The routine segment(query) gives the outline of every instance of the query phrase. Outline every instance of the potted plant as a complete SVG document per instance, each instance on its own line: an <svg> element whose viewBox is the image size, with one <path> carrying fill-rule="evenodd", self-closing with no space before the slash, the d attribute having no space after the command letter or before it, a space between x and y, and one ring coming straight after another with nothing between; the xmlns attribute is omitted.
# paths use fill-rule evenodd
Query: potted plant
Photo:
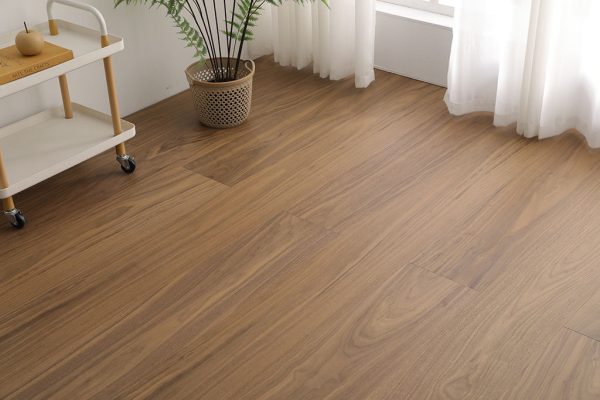
<svg viewBox="0 0 600 400"><path fill-rule="evenodd" d="M182 39L186 42L187 46L196 50L195 56L200 59L188 67L185 72L191 89L194 102L201 123L210 127L223 128L237 126L246 120L250 112L252 92L252 82L255 69L254 61L241 59L244 44L253 38L252 31L264 6L268 4L278 6L285 0L222 0L222 5L215 0L115 0L115 6L143 3L151 6L162 6L178 28ZM217 14L221 9L224 13L222 22ZM292 0L301 4L311 0ZM326 4L328 0L320 0Z"/></svg>

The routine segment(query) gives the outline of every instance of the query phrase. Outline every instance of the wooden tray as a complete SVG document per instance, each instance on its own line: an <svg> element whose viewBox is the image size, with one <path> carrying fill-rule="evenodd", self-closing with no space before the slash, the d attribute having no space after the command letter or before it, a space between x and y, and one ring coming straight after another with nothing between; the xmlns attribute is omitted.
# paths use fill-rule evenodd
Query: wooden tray
<svg viewBox="0 0 600 400"><path fill-rule="evenodd" d="M24 56L19 53L15 45L0 49L0 85L17 80L73 59L73 52L69 50L51 43L45 42L44 47L41 54L36 56Z"/></svg>

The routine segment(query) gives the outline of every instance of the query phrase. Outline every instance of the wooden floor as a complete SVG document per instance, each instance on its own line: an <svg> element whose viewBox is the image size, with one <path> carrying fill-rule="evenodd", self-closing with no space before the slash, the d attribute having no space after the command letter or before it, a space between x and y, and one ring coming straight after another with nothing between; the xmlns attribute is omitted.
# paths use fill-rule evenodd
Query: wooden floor
<svg viewBox="0 0 600 400"><path fill-rule="evenodd" d="M354 90L353 81L331 82L263 60L259 60L252 117L243 127L222 131L199 127L187 92L131 116L139 134L128 147L138 160L138 170L131 176L122 174L111 153L101 155L15 197L31 223L22 231L0 226L0 398L37 399L380 399L600 399L600 153L589 150L575 133L540 142L521 138L511 129L493 128L489 115L449 116L442 100L444 89L380 71L369 90Z"/></svg>

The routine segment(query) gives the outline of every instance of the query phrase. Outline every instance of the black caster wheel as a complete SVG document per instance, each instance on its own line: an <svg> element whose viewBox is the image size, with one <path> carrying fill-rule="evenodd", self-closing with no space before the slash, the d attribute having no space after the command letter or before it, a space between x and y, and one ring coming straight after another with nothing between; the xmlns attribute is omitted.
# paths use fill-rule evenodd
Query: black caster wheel
<svg viewBox="0 0 600 400"><path fill-rule="evenodd" d="M12 226L18 229L22 229L25 225L26 224L26 220L23 214L20 213L15 216L15 222L11 222Z"/></svg>
<svg viewBox="0 0 600 400"><path fill-rule="evenodd" d="M15 209L10 211L5 212L6 217L8 218L10 223L14 228L18 229L22 229L26 224L26 219L25 217L20 210Z"/></svg>
<svg viewBox="0 0 600 400"><path fill-rule="evenodd" d="M120 164L122 169L125 173L130 174L134 172L136 168L136 164L135 160L132 156L126 155L124 156L117 156L117 160Z"/></svg>

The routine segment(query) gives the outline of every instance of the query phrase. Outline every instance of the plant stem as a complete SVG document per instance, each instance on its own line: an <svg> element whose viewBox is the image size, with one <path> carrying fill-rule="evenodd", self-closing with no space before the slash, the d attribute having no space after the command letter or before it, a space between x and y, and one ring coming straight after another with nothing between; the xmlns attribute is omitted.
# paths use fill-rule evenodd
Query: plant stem
<svg viewBox="0 0 600 400"><path fill-rule="evenodd" d="M229 73L230 65L230 56L231 38L228 33L228 28L227 24L228 20L227 15L227 9L226 0L223 0L224 13L225 21L225 29L227 45L227 60L226 75L226 79L229 80L230 78L230 71ZM235 11L235 0L233 0L233 8L232 17L233 19L233 14Z"/></svg>
<svg viewBox="0 0 600 400"><path fill-rule="evenodd" d="M250 20L258 10L260 10L266 1L267 0L263 0L256 8L255 4L259 1L255 0L251 2L249 11L244 24L244 28L242 34L237 56L234 77L236 77L239 69L239 65L244 44L246 37L247 28Z"/></svg>
<svg viewBox="0 0 600 400"><path fill-rule="evenodd" d="M198 27L199 34L200 34L208 52L210 57L210 47L206 46L208 42L207 41L206 36L200 25L198 20L189 1L190 0L186 0L187 5L186 9L190 15L191 15L195 22L197 27Z"/></svg>
<svg viewBox="0 0 600 400"><path fill-rule="evenodd" d="M247 28L249 22L250 12L252 10L254 3L252 0L250 4L250 9L248 14L244 23L244 27L242 32L240 44L238 49L238 53L236 59L236 63L234 75L234 78L236 78L238 73L241 56L242 51L245 39Z"/></svg>
<svg viewBox="0 0 600 400"><path fill-rule="evenodd" d="M224 74L223 73L223 65L222 48L221 46L219 25L218 21L219 19L217 15L217 7L216 0L213 0L213 8L215 20L217 38L219 53L219 57L218 62L219 60L221 74ZM222 75L222 79L225 80L225 77Z"/></svg>
<svg viewBox="0 0 600 400"><path fill-rule="evenodd" d="M207 25L203 15L201 7L198 0L193 0L195 4L201 19L203 25L206 32L206 37L203 37L208 52L209 57L214 60L216 56L214 45L214 43L212 40L212 33L210 27L210 23L207 28ZM219 80L219 70L211 60L211 67L216 80ZM198 26L199 26L198 22L194 14L194 19L195 19Z"/></svg>
<svg viewBox="0 0 600 400"><path fill-rule="evenodd" d="M216 71L215 78L218 82L222 80L220 68L219 70L218 65L216 62L217 60L216 48L214 40L213 31L210 22L208 10L206 4L206 0L202 0L202 4L204 8L204 13L206 16L206 23L208 26L209 36L213 54L211 64L215 73ZM201 9L200 8L199 0L194 0L198 6L201 18L204 22L205 19Z"/></svg>

